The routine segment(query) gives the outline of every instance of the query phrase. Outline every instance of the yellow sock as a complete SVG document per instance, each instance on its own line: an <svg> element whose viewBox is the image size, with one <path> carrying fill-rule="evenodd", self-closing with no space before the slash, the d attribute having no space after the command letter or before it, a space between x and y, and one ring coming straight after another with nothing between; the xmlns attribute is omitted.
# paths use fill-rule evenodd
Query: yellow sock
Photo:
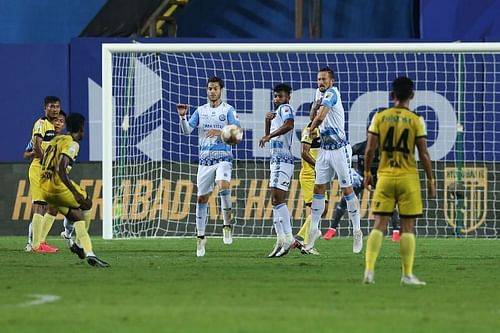
<svg viewBox="0 0 500 333"><path fill-rule="evenodd" d="M42 223L42 229L40 238L40 242L42 243L46 241L46 238L51 229L55 219L55 216L52 215L48 213L47 213L43 216Z"/></svg>
<svg viewBox="0 0 500 333"><path fill-rule="evenodd" d="M32 247L37 250L40 245L40 240L42 232L43 226L42 222L43 218L43 216L39 214L35 213L33 216L32 221Z"/></svg>
<svg viewBox="0 0 500 333"><path fill-rule="evenodd" d="M415 235L412 233L402 233L400 239L400 251L402 262L402 271L403 275L411 275L412 273L415 253L416 245Z"/></svg>
<svg viewBox="0 0 500 333"><path fill-rule="evenodd" d="M381 247L383 239L383 232L377 229L373 229L370 234L367 241L365 259L365 271L374 271L377 258L380 252Z"/></svg>
<svg viewBox="0 0 500 333"><path fill-rule="evenodd" d="M76 234L76 238L78 239L79 243L83 248L85 253L88 254L86 253L92 252L92 244L88 233L86 229L85 222L85 221L81 220L83 221L78 221L74 223L75 230Z"/></svg>
<svg viewBox="0 0 500 333"><path fill-rule="evenodd" d="M91 210L84 210L83 212L84 222L85 220L86 230L88 231L90 226L91 220Z"/></svg>
<svg viewBox="0 0 500 333"><path fill-rule="evenodd" d="M302 226L297 235L301 236L304 240L304 244L308 244L309 236L309 231L311 220L311 216L309 215L306 219L305 223Z"/></svg>

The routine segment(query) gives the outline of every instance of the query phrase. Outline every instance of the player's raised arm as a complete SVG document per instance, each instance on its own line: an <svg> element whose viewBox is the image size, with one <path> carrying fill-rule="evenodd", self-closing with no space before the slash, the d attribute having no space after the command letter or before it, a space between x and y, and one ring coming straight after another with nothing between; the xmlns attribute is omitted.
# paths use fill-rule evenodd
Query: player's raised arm
<svg viewBox="0 0 500 333"><path fill-rule="evenodd" d="M177 104L176 106L180 119L181 131L182 129L183 134L189 134L197 127L198 123L198 110L196 110L189 121L187 119L187 114L189 107L187 104Z"/></svg>
<svg viewBox="0 0 500 333"><path fill-rule="evenodd" d="M186 104L178 104L176 105L178 113L180 117L185 117L187 115L188 109L189 106Z"/></svg>

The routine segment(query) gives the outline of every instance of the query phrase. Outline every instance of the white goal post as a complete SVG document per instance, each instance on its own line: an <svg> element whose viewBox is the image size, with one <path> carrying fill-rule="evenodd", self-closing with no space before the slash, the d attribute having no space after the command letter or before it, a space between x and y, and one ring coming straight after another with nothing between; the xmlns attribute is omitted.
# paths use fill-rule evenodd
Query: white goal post
<svg viewBox="0 0 500 333"><path fill-rule="evenodd" d="M103 165L103 239L194 235L195 219L197 151L197 135L184 136L180 132L175 103L190 104L189 114L206 101L206 81L213 75L221 77L226 84L223 99L235 107L245 131L244 140L234 150L232 193L236 236L271 236L272 230L268 183L268 150L258 148L258 140L263 133L264 113L271 109L271 90L276 83L285 82L293 87L291 103L296 111L294 152L297 158L295 179L290 188L288 203L295 233L305 218L305 209L298 183L300 131L307 122L308 109L316 86L316 73L321 67L330 66L335 73L336 85L340 90L346 114L346 127L351 145L365 140L367 125L374 112L390 105L389 94L390 84L396 76L407 75L416 82L416 95L410 107L424 117L427 126L429 148L437 181L438 197L428 201L424 190L424 216L417 221L416 232L419 236L441 237L454 236L496 238L500 232L496 217L499 206L496 199L500 192L496 164L500 157L500 43L249 43L121 43L102 45ZM208 235L220 235L221 219L216 195L209 200ZM369 210L371 193L366 190L361 195L362 228L367 232L373 225ZM337 183L333 182L329 191L330 209L322 223L322 229L327 227L336 202L340 199ZM352 231L346 216L340 226L340 235L351 235Z"/></svg>

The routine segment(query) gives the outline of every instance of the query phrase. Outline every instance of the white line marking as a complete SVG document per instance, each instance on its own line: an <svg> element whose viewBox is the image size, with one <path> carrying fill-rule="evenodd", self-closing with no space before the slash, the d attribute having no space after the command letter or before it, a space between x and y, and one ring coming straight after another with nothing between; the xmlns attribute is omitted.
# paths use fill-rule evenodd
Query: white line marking
<svg viewBox="0 0 500 333"><path fill-rule="evenodd" d="M32 300L15 305L13 306L20 307L27 307L34 306L57 301L61 298L60 296L48 294L30 294L32 295L27 295L31 298L34 298Z"/></svg>

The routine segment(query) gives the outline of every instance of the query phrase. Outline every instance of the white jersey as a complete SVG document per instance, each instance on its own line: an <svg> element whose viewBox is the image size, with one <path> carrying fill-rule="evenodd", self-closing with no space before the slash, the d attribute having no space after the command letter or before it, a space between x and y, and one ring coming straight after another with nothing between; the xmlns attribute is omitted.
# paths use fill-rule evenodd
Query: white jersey
<svg viewBox="0 0 500 333"><path fill-rule="evenodd" d="M340 148L348 144L348 140L344 129L345 123L344 109L342 103L339 91L336 87L332 87L327 90L323 94L317 89L315 98L317 99L322 98L321 105L326 106L329 110L323 122L319 125L321 141L321 148L329 150L332 150Z"/></svg>
<svg viewBox="0 0 500 333"><path fill-rule="evenodd" d="M284 134L277 137L272 138L270 141L271 163L282 162L292 164L294 163L294 158L291 150L294 133L293 129L288 132ZM271 133L279 128L289 119L294 119L294 112L292 107L288 104L282 104L275 110L276 116L272 119L271 123L270 132Z"/></svg>
<svg viewBox="0 0 500 333"><path fill-rule="evenodd" d="M235 109L229 104L222 102L218 107L212 108L209 103L198 107L192 115L187 123L190 128L186 128L186 123L180 123L184 133L188 132L191 133L195 128L199 128L199 165L212 165L224 161L231 162L233 157L231 146L223 142L219 136L211 137L207 137L207 132L212 129L221 130L226 124L234 124L240 127L240 122L237 117Z"/></svg>

